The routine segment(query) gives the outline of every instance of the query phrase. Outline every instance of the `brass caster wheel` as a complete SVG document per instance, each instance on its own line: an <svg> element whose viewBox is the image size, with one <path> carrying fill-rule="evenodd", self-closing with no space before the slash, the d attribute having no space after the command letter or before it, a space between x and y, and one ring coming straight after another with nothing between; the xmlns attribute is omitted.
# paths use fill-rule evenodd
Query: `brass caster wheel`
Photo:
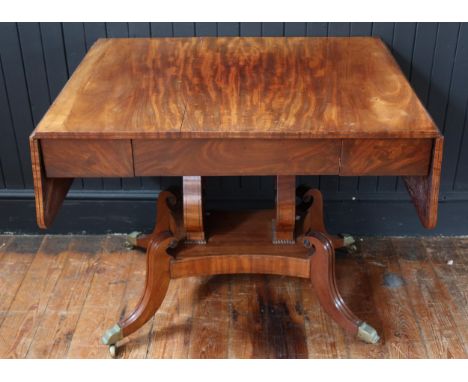
<svg viewBox="0 0 468 382"><path fill-rule="evenodd" d="M357 338L367 343L371 344L375 344L379 342L380 338L380 337L375 329L367 323L363 322L358 328Z"/></svg>
<svg viewBox="0 0 468 382"><path fill-rule="evenodd" d="M115 358L117 354L117 342L123 339L123 337L122 330L118 324L116 324L105 332L101 340L104 345L108 345L109 352L112 358Z"/></svg>
<svg viewBox="0 0 468 382"><path fill-rule="evenodd" d="M355 241L354 237L348 234L340 234L339 237L340 235L343 239L343 246L346 247L350 247L354 245Z"/></svg>
<svg viewBox="0 0 468 382"><path fill-rule="evenodd" d="M109 351L110 355L112 358L116 358L117 353L117 349L115 344L109 346Z"/></svg>
<svg viewBox="0 0 468 382"><path fill-rule="evenodd" d="M135 247L136 247L137 242L137 238L143 233L136 231L135 231L127 235L127 239L125 243L125 246L130 249L132 249Z"/></svg>

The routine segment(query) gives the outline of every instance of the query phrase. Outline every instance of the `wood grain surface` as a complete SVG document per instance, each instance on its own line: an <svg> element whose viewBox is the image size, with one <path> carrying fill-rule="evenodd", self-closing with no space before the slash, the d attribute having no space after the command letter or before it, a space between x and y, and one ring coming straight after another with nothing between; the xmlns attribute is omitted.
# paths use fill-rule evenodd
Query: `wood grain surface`
<svg viewBox="0 0 468 382"><path fill-rule="evenodd" d="M307 140L291 139L287 140L273 139L182 139L178 140L133 140L135 171L135 176L153 176L157 175L180 176L199 175L203 176L254 175L335 174L339 173L339 164L341 148L341 140L325 139ZM177 160L174 160L174 153L177 153Z"/></svg>
<svg viewBox="0 0 468 382"><path fill-rule="evenodd" d="M186 239L193 242L204 243L206 240L204 226L204 216L202 195L203 191L202 186L202 176L185 176L183 179L183 211L184 227L186 234Z"/></svg>
<svg viewBox="0 0 468 382"><path fill-rule="evenodd" d="M101 39L92 47L33 134L37 138L160 138L165 137L202 138L287 138L434 137L439 135L438 130L413 91L389 51L380 39L368 37L334 38L302 37L273 38L204 37L200 38L111 39Z"/></svg>
<svg viewBox="0 0 468 382"><path fill-rule="evenodd" d="M278 244L288 242L293 243L295 239L296 211L296 176L276 176L276 215L274 231L274 237L273 242Z"/></svg>
<svg viewBox="0 0 468 382"><path fill-rule="evenodd" d="M337 358L467 358L468 320L466 299L468 239L453 237L413 238L363 238L357 241L359 250L351 254L337 253L335 266L338 286L345 301L360 318L373 323L382 336L382 342L375 346L361 343L338 327L325 313L306 279L257 275L232 275L209 277L192 277L172 280L165 299L158 312L145 326L125 340L118 357L125 358ZM99 342L101 333L136 304L144 286L145 255L140 251L124 249L124 236L22 236L0 235L0 358L108 358L108 349ZM403 284L395 285L385 281L388 272L402 278Z"/></svg>
<svg viewBox="0 0 468 382"><path fill-rule="evenodd" d="M46 170L43 164L42 154L39 140L30 138L30 145L32 169L34 183L36 220L39 227L45 229L51 225L63 202L74 179L69 177L61 178L47 178L45 172Z"/></svg>
<svg viewBox="0 0 468 382"><path fill-rule="evenodd" d="M55 139L53 140L41 140L41 146L46 174L49 178L72 177L134 177L133 162L131 140L101 140L97 139L91 140L85 140Z"/></svg>
<svg viewBox="0 0 468 382"><path fill-rule="evenodd" d="M341 162L340 175L350 176L355 175L377 175L381 176L390 175L420 175L425 176L428 174L430 165L433 140L429 139L388 139L384 140L370 139L343 140L343 147L341 155Z"/></svg>
<svg viewBox="0 0 468 382"><path fill-rule="evenodd" d="M438 213L438 206L440 182L442 163L444 137L440 137L434 140L432 150L432 156L429 174L426 176L407 176L403 177L405 184L414 204L420 220L423 226L428 229L432 229L436 226Z"/></svg>
<svg viewBox="0 0 468 382"><path fill-rule="evenodd" d="M175 258L171 265L171 277L175 278L199 275L245 273L281 274L309 278L309 265L308 252L301 242L285 246L281 246L273 244L273 229L272 222L275 216L275 210L257 210L259 211L228 212L212 212L205 219L206 223L207 241L206 245L199 245L183 242L172 252Z"/></svg>

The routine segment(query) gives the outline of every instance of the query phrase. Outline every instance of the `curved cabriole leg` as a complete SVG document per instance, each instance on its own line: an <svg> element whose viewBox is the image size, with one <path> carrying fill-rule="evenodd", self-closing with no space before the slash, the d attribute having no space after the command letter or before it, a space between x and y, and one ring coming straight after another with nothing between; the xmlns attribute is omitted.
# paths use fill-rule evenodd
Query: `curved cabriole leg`
<svg viewBox="0 0 468 382"><path fill-rule="evenodd" d="M375 329L355 316L345 303L338 290L335 275L335 256L332 242L323 234L319 232L313 232L304 236L304 245L311 250L310 269L310 278L323 308L342 328L366 342L374 344L378 342L380 338Z"/></svg>
<svg viewBox="0 0 468 382"><path fill-rule="evenodd" d="M355 241L353 237L347 234L337 235L332 235L327 232L324 222L323 205L323 200L322 193L317 189L308 189L300 188L298 191L299 197L301 197L305 205L311 203L306 211L303 223L303 232L305 233L310 231L323 233L325 235L332 241L334 248L350 247Z"/></svg>
<svg viewBox="0 0 468 382"><path fill-rule="evenodd" d="M158 234L150 240L147 251L147 269L145 287L143 294L135 310L125 319L106 331L102 339L103 344L108 345L112 356L115 356L115 346L118 341L131 334L144 325L155 313L162 303L168 289L170 278L170 263L172 258L167 252L168 247L174 247L176 243L174 237L169 231Z"/></svg>

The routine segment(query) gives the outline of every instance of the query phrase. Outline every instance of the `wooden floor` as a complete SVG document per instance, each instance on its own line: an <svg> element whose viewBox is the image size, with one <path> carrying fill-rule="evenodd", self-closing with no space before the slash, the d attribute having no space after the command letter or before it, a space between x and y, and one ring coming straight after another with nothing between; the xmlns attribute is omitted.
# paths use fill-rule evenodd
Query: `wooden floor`
<svg viewBox="0 0 468 382"><path fill-rule="evenodd" d="M398 238L366 239L360 242L358 251L353 254L337 254L337 279L344 298L358 316L375 327L383 338L379 345L364 344L345 334L322 310L307 280L269 276L221 276L172 280L164 304L154 318L128 339L120 349L119 357L128 358L398 358L466 358L468 354L468 238ZM99 343L105 329L127 314L136 303L144 282L145 254L138 251L125 249L123 236L0 236L0 358L108 358L107 348Z"/></svg>

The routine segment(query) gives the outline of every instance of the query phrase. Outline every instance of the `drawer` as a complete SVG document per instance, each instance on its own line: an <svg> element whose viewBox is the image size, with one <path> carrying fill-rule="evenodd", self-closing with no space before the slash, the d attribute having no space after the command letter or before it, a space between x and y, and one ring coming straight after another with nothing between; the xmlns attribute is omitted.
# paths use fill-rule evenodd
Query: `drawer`
<svg viewBox="0 0 468 382"><path fill-rule="evenodd" d="M188 175L211 176L260 175L321 174L338 174L341 145L341 140L324 139L320 140L278 139L225 139L184 139L180 140L133 140L135 176L181 176Z"/></svg>
<svg viewBox="0 0 468 382"><path fill-rule="evenodd" d="M350 139L348 140L343 140L340 175L373 175L378 176L395 175L428 175L429 167L431 161L433 140L431 139Z"/></svg>
<svg viewBox="0 0 468 382"><path fill-rule="evenodd" d="M40 141L43 160L47 177L130 177L134 176L133 167L132 148L130 140L109 140L87 139L45 139Z"/></svg>

